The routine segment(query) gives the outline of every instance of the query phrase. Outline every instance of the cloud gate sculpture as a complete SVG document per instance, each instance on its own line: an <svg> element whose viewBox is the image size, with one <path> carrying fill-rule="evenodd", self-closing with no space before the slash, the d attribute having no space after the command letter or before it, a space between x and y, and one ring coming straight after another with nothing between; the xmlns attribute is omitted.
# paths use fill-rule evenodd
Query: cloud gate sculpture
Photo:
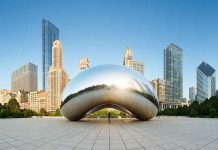
<svg viewBox="0 0 218 150"><path fill-rule="evenodd" d="M61 111L64 117L72 121L79 120L88 115L101 109L106 108L114 108L129 114L135 117L140 120L148 120L152 118L157 114L158 110L158 100L154 90L150 83L140 74L133 70L123 66L113 65L101 65L99 66L92 67L80 73L70 81L64 91L63 98L61 105Z"/></svg>

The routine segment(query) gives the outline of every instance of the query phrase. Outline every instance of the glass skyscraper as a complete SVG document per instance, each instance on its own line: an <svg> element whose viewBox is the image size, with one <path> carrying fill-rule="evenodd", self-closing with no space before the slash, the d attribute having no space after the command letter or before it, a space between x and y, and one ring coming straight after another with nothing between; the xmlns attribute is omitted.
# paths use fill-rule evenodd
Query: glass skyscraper
<svg viewBox="0 0 218 150"><path fill-rule="evenodd" d="M167 89L165 94L166 98L165 97L166 101L173 101L178 102L176 101L181 101L183 97L183 58L182 60L183 55L183 51L181 48L174 44L170 44L165 50L164 48L164 79L169 83L167 84L166 85L166 89Z"/></svg>
<svg viewBox="0 0 218 150"><path fill-rule="evenodd" d="M216 70L213 68L208 64L204 62L202 62L197 68L197 100L199 101L203 101L207 98L209 98L216 95Z"/></svg>
<svg viewBox="0 0 218 150"><path fill-rule="evenodd" d="M52 49L53 43L55 40L59 40L59 29L49 21L44 19L42 21L42 73L43 77L42 78L43 86L43 90L46 91L47 91L48 73L49 69L52 64Z"/></svg>

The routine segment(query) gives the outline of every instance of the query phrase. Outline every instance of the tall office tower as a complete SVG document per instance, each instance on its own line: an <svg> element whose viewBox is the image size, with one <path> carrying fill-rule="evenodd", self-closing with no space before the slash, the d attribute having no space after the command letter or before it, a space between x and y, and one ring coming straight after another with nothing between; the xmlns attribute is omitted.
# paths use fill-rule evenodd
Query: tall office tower
<svg viewBox="0 0 218 150"><path fill-rule="evenodd" d="M37 67L36 65L32 63L29 63L22 66L18 69L12 73L11 78L11 87L12 91L13 91L17 92L21 90L28 91L36 91L38 88L38 76Z"/></svg>
<svg viewBox="0 0 218 150"><path fill-rule="evenodd" d="M89 61L88 58L82 58L81 60L80 58L79 70L82 71L90 67Z"/></svg>
<svg viewBox="0 0 218 150"><path fill-rule="evenodd" d="M52 49L53 43L55 40L59 40L59 29L49 21L44 19L42 21L42 82L43 90L45 91L49 90L47 89L48 77L48 73L49 69L52 64Z"/></svg>
<svg viewBox="0 0 218 150"><path fill-rule="evenodd" d="M174 44L170 44L165 50L164 48L164 80L168 81L167 82L166 86L167 93L166 97L168 101L173 101L177 102L182 100L183 96L183 58L182 60L183 55L183 51L181 48Z"/></svg>
<svg viewBox="0 0 218 150"><path fill-rule="evenodd" d="M152 80L151 83L156 91L156 93L158 97L159 102L164 102L165 100L165 85L166 81L162 79L158 78L159 79Z"/></svg>
<svg viewBox="0 0 218 150"><path fill-rule="evenodd" d="M68 82L69 81L68 76L63 67L63 50L61 44L62 43L58 40L57 40L55 41L54 41L52 49L52 65L49 70L48 77L48 106L47 104L48 109L46 109L50 112L51 112L55 111L58 108L60 108L60 106L62 99L62 93L65 87Z"/></svg>
<svg viewBox="0 0 218 150"><path fill-rule="evenodd" d="M124 59L123 65L127 67L131 68L137 71L143 75L144 73L144 63L142 62L137 61L133 60L133 54L131 49L127 47L125 50Z"/></svg>
<svg viewBox="0 0 218 150"><path fill-rule="evenodd" d="M196 100L196 96L197 92L195 87L190 87L189 90L189 97L190 101L195 101Z"/></svg>
<svg viewBox="0 0 218 150"><path fill-rule="evenodd" d="M213 68L208 64L204 62L202 62L197 68L197 100L199 101L203 101L207 98L209 98L216 95L216 70Z"/></svg>

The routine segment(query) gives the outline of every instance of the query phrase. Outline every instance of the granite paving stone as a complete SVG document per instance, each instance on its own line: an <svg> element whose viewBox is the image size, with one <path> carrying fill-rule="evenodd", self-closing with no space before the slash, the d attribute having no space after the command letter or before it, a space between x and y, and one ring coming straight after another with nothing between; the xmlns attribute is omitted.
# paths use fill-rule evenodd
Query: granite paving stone
<svg viewBox="0 0 218 150"><path fill-rule="evenodd" d="M0 150L46 150L118 150L192 150L218 150L218 119L214 118L199 118L177 117L156 117L149 121L139 121L135 119L112 119L110 124L107 119L85 119L76 122L72 122L62 117L45 117L39 118L35 117L33 118L0 119Z"/></svg>

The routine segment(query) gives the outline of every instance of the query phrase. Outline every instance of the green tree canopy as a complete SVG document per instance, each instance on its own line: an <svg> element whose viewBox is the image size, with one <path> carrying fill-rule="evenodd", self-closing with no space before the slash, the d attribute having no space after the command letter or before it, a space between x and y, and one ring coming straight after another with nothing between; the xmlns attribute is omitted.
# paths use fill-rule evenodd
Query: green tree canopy
<svg viewBox="0 0 218 150"><path fill-rule="evenodd" d="M16 99L12 98L13 99L10 99L7 106L9 114L11 117L22 117L22 112L20 110L20 106Z"/></svg>
<svg viewBox="0 0 218 150"><path fill-rule="evenodd" d="M39 114L39 115L43 116L47 116L48 114L48 112L44 109L46 108L41 108Z"/></svg>

